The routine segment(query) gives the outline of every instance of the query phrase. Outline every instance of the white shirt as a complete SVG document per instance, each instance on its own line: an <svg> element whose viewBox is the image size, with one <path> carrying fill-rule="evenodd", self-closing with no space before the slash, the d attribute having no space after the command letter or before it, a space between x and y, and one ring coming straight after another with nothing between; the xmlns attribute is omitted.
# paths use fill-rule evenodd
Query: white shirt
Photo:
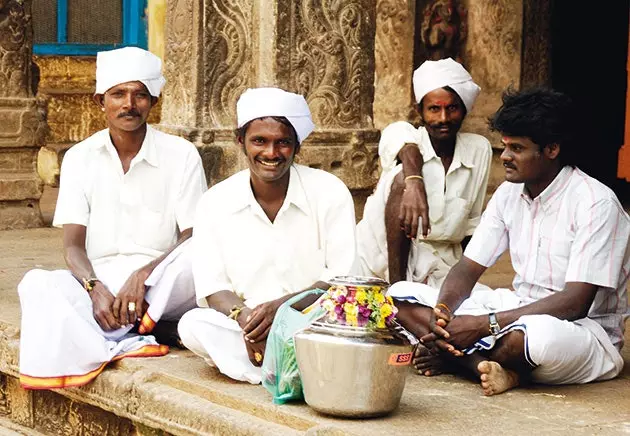
<svg viewBox="0 0 630 436"><path fill-rule="evenodd" d="M420 231L411 248L406 279L412 281L426 282L437 288L450 269L462 256L461 242L464 237L472 234L479 222L486 193L492 155L492 149L487 139L479 135L467 133L458 133L452 162L446 174L441 159L436 155L425 127L415 128L407 122L394 122L383 130L379 144L382 173L374 193L366 202L363 218L357 228L359 255L364 274L369 274L388 279L388 270L386 232L384 219L386 206L394 178L402 169L402 165L396 165L397 154L407 142L418 145L424 160L422 172L424 178L432 232L425 239Z"/></svg>
<svg viewBox="0 0 630 436"><path fill-rule="evenodd" d="M322 171L295 164L290 169L290 179L286 197L273 223L268 218L254 197L250 184L250 170L244 170L213 186L202 198L198 206L193 233L193 271L198 305L207 307L206 297L220 291L232 291L244 297L246 305L253 308L257 305L306 288L319 280L329 280L332 276L349 274L356 258L354 202L348 189L335 175Z"/></svg>
<svg viewBox="0 0 630 436"><path fill-rule="evenodd" d="M452 162L447 172L432 146L428 133L424 127L414 128L410 123L400 121L391 124L383 130L379 144L379 153L383 174L380 179L385 179L385 174L395 168L398 153L406 143L413 143L418 145L424 160L422 174L424 178L431 225L431 233L426 240L459 243L464 237L472 234L479 222L485 198L492 155L492 149L488 140L482 136L470 133L458 133ZM423 239L421 233L418 239Z"/></svg>
<svg viewBox="0 0 630 436"><path fill-rule="evenodd" d="M523 184L504 182L494 194L464 255L483 266L491 266L505 250L509 248L513 267L516 273L513 283L517 295L525 302L533 302L563 290L566 282L580 282L598 285L598 291L587 316L602 325L618 350L623 344L624 321L627 316L628 302L626 287L630 270L630 251L627 246L630 235L630 220L611 189L577 169L568 166L563 168L550 185L533 200L527 195Z"/></svg>
<svg viewBox="0 0 630 436"><path fill-rule="evenodd" d="M164 133L147 126L146 136L140 150L131 162L128 172L123 174L122 164L107 129L98 132L69 149L64 157L61 170L60 188L53 225L59 227L65 224L76 224L87 226L87 253L90 260L95 264L111 260L117 256L135 256L140 265L160 256L176 242L178 230L192 228L197 202L208 188L200 157L194 145L185 139Z"/></svg>

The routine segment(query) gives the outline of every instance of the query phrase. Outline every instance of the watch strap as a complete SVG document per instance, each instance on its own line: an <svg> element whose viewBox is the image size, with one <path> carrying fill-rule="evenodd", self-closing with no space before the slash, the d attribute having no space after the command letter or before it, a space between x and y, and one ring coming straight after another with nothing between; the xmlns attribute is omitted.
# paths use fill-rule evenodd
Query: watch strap
<svg viewBox="0 0 630 436"><path fill-rule="evenodd" d="M495 336L499 334L501 330L501 328L498 322L496 315L496 313L492 312L488 314L489 320L489 333L493 336Z"/></svg>

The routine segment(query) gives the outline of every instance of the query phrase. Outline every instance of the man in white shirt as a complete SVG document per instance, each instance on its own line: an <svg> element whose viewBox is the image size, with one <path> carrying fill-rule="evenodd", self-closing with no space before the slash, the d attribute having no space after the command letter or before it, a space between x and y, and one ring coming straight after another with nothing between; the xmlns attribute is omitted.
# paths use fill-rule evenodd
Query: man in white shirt
<svg viewBox="0 0 630 436"><path fill-rule="evenodd" d="M383 278L392 283L402 280L421 282L438 288L449 270L461 257L463 247L478 224L485 197L493 149L487 139L480 135L459 132L466 114L470 112L480 89L462 65L449 58L436 61L426 61L414 72L413 85L423 125L417 129L408 122L394 122L383 130L379 144L379 151L382 173L374 194L367 199L363 218L357 228L357 242L362 274Z"/></svg>
<svg viewBox="0 0 630 436"><path fill-rule="evenodd" d="M566 95L545 89L535 89L520 92L506 91L502 106L490 121L490 127L503 135L504 150L501 156L506 173L506 181L495 192L461 260L451 270L439 291L424 285L401 282L389 288L400 309L399 320L439 357L423 356L419 364L430 372L446 361L459 369L466 368L478 375L484 395L494 395L530 381L548 384L586 383L617 377L624 365L620 350L623 345L624 325L628 312L627 282L630 269L630 219L611 190L574 166L575 155L580 146L575 125L577 118L575 109ZM513 282L515 292L505 289L473 289L478 279L508 248L516 275Z"/></svg>
<svg viewBox="0 0 630 436"><path fill-rule="evenodd" d="M309 288L327 288L327 280L338 275L347 275L353 266L356 254L354 209L351 194L341 180L329 173L293 163L301 144L314 128L308 106L303 96L275 88L248 89L237 101L238 130L236 134L238 142L246 156L249 168L212 187L203 197L197 210L193 238L193 273L199 307L182 316L178 331L184 345L231 378L256 384L261 382L261 365L264 355L266 339L278 307L293 295Z"/></svg>
<svg viewBox="0 0 630 436"><path fill-rule="evenodd" d="M159 320L174 322L195 305L191 266L185 246L191 235L195 206L207 188L200 157L194 145L184 139L155 130L145 122L155 104L165 81L161 72L161 59L140 48L130 47L97 53L95 102L103 111L108 127L72 147L66 154L62 164L59 194L53 225L62 227L65 257L69 270L48 271L30 270L18 286L22 310L20 354L20 380L23 387L35 389L61 388L86 384L99 374L109 362L127 356L150 356L167 354L168 347L157 343L154 337L136 335L134 326L141 335L151 332Z"/></svg>

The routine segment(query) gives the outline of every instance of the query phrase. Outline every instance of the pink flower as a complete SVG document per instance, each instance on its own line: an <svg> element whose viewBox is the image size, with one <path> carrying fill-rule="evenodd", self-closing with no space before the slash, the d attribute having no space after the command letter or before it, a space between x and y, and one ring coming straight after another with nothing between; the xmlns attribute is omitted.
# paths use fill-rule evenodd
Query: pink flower
<svg viewBox="0 0 630 436"><path fill-rule="evenodd" d="M345 295L339 295L336 299L337 303L341 304L342 306L346 301L347 299Z"/></svg>

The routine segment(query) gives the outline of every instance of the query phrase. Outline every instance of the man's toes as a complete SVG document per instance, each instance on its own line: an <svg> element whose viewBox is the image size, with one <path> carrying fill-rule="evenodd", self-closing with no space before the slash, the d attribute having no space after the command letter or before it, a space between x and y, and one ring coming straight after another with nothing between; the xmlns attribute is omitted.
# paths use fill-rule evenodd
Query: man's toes
<svg viewBox="0 0 630 436"><path fill-rule="evenodd" d="M488 361L483 361L479 363L477 367L478 371L482 374L487 374L491 371L492 367L490 362Z"/></svg>

